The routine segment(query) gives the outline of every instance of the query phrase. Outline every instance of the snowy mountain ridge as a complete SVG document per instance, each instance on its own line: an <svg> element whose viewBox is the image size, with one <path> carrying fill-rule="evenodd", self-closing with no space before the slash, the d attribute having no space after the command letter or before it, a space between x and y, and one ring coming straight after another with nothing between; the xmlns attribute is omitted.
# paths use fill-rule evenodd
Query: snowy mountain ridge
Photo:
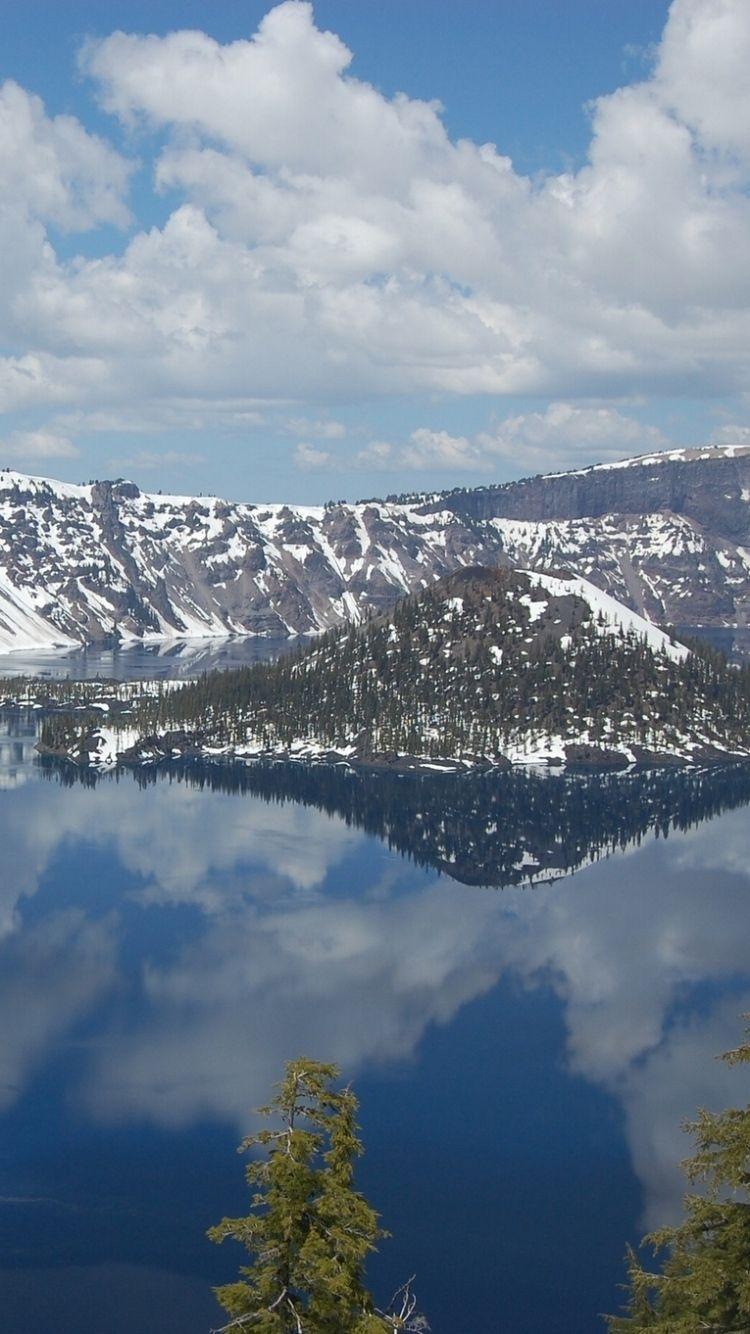
<svg viewBox="0 0 750 1334"><path fill-rule="evenodd" d="M322 506L239 503L213 497L148 494L125 480L77 485L0 471L0 650L252 634L273 637L314 634L345 621L390 608L399 597L466 565L508 564L541 571L573 570L650 621L689 625L745 625L750 623L750 448L731 446L671 451L571 472L435 495Z"/></svg>

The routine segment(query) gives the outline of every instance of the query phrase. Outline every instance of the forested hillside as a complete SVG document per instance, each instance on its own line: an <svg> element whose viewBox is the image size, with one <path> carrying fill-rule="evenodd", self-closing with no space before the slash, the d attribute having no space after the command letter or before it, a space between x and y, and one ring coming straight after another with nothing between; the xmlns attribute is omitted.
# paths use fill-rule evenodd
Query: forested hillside
<svg viewBox="0 0 750 1334"><path fill-rule="evenodd" d="M458 572L398 604L392 614L372 618L362 626L332 631L311 646L274 663L210 674L161 696L143 698L102 729L69 717L49 719L43 745L84 759L157 758L172 751L230 749L240 753L321 752L329 750L368 761L396 753L426 759L507 762L541 759L591 763L607 761L604 752L618 751L617 762L640 761L655 753L687 759L750 751L750 672L730 667L713 651L687 649L581 579L475 567Z"/></svg>

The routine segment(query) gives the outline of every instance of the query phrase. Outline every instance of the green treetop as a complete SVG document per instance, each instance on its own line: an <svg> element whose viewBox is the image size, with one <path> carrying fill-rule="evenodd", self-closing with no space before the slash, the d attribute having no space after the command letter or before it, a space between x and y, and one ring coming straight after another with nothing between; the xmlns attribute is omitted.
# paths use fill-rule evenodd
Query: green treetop
<svg viewBox="0 0 750 1334"><path fill-rule="evenodd" d="M646 1271L633 1251L629 1252L629 1298L626 1315L607 1318L610 1330L620 1334L747 1334L750 1330L750 1106L714 1114L701 1110L696 1121L686 1127L696 1138L696 1153L684 1164L690 1181L704 1183L704 1192L685 1196L685 1219L679 1226L662 1228L644 1239L655 1252L667 1252L660 1273ZM729 1064L750 1063L749 1041L722 1056Z"/></svg>
<svg viewBox="0 0 750 1334"><path fill-rule="evenodd" d="M333 1065L300 1059L288 1063L276 1098L259 1112L271 1124L243 1140L241 1150L262 1150L246 1167L246 1178L253 1191L249 1216L224 1220L207 1234L218 1243L230 1237L240 1242L252 1256L252 1264L241 1269L242 1280L216 1289L218 1300L231 1317L224 1330L250 1330L263 1334L380 1334L384 1331L428 1330L425 1320L416 1314L414 1299L408 1284L398 1294L389 1312L378 1312L364 1284L364 1262L384 1234L375 1212L353 1185L353 1164L363 1151L356 1121L358 1102L350 1088L336 1089L339 1070Z"/></svg>

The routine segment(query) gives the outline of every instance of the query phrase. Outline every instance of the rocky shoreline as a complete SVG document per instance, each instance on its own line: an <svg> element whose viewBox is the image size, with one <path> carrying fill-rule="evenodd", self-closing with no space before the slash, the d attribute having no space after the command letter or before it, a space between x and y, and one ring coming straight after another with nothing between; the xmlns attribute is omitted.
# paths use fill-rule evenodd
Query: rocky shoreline
<svg viewBox="0 0 750 1334"><path fill-rule="evenodd" d="M713 746L695 745L680 753L637 746L623 748L598 746L583 742L552 743L546 748L530 744L526 756L515 754L440 756L422 756L390 751L372 753L366 746L353 745L338 749L301 741L288 747L218 746L200 734L182 730L130 739L125 729L117 745L117 730L99 727L83 735L73 747L51 747L40 741L35 749L45 757L81 767L102 770L162 765L174 761L217 759L246 763L276 761L348 767L358 771L385 771L393 773L435 772L465 774L470 772L509 771L529 766L589 773L623 771L627 769L698 768L750 761L750 751L726 750Z"/></svg>

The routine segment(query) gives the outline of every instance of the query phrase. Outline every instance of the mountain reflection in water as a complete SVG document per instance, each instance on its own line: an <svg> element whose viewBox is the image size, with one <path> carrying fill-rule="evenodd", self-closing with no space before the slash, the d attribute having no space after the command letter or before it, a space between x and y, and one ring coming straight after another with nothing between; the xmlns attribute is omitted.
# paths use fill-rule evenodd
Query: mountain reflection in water
<svg viewBox="0 0 750 1334"><path fill-rule="evenodd" d="M745 1072L727 1070L714 1056L738 1040L740 1012L750 1009L750 843L747 769L594 775L367 775L320 767L204 764L94 778L71 767L48 769L32 758L35 719L16 717L0 736L0 1257L0 1307L4 1334L204 1334L219 1321L208 1286L234 1276L241 1257L205 1242L205 1227L246 1204L235 1145L288 1057L302 1052L339 1062L360 1093L367 1152L360 1181L394 1235L371 1266L372 1283L386 1295L412 1271L435 1334L565 1334L603 1331L598 1313L618 1306L624 1242L676 1212L683 1184L677 1165L687 1149L680 1122L699 1105L723 1106L750 1097ZM570 874L531 893L511 888Z"/></svg>
<svg viewBox="0 0 750 1334"><path fill-rule="evenodd" d="M638 843L649 831L666 837L670 830L685 830L722 812L750 802L750 764L696 770L635 771L592 775L543 771L452 774L351 770L347 766L288 762L232 762L193 760L106 774L45 758L40 762L46 777L64 784L94 786L99 782L133 779L144 788L165 780L222 793L254 795L274 804L296 803L342 818L347 824L377 837L420 866L434 868L467 885L506 886L556 879L613 852Z"/></svg>

